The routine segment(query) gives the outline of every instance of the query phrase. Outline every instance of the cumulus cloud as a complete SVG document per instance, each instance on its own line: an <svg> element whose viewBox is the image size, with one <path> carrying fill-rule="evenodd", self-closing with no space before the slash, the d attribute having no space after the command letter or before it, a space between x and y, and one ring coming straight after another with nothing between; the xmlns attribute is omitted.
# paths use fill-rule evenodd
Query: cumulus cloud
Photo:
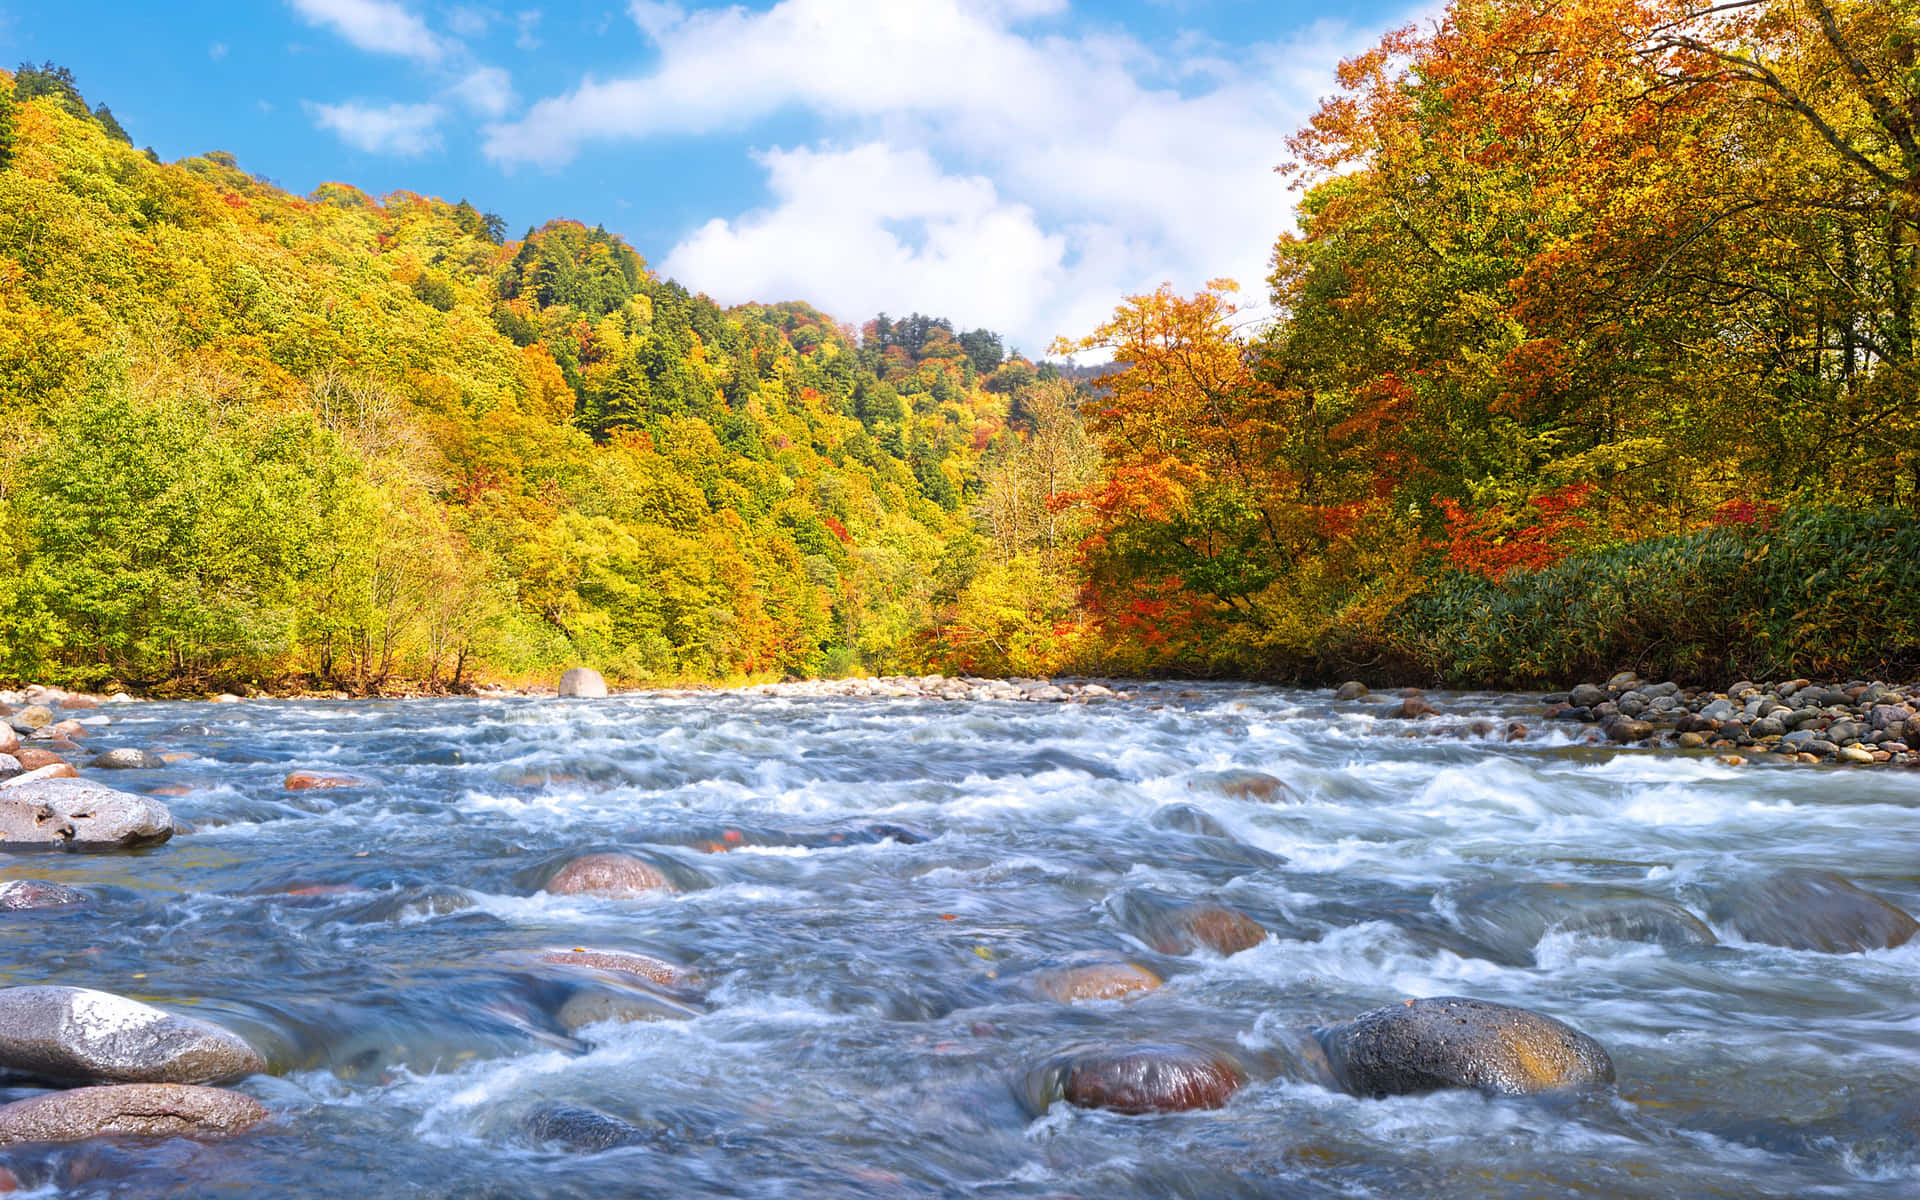
<svg viewBox="0 0 1920 1200"><path fill-rule="evenodd" d="M437 63L448 54L450 47L432 33L421 19L401 5L390 0L290 0L292 7L311 25L328 28L360 49L411 58L424 63Z"/></svg>
<svg viewBox="0 0 1920 1200"><path fill-rule="evenodd" d="M311 104L307 106L318 127L333 132L345 143L364 152L403 157L416 157L441 148L441 138L437 128L444 111L438 104L397 104L374 106L348 102L340 104Z"/></svg>
<svg viewBox="0 0 1920 1200"><path fill-rule="evenodd" d="M1002 329L1033 350L1055 335L1088 329L1124 294L1168 280L1186 290L1220 274L1238 278L1257 299L1273 237L1285 226L1293 198L1271 168L1288 157L1284 142L1331 87L1334 63L1378 38L1378 31L1326 20L1278 43L1230 47L1191 37L1153 46L1106 29L1076 31L1061 0L931 0L878 6L863 0L781 0L765 10L736 6L690 10L668 0L631 0L627 16L658 54L645 73L582 82L485 131L485 151L499 164L559 168L593 143L750 131L760 122L797 108L818 119L830 140L818 147L769 150L758 155L773 201L762 209L708 222L664 260L671 273L724 301L814 296L847 320L884 308L915 307Z"/></svg>
<svg viewBox="0 0 1920 1200"><path fill-rule="evenodd" d="M1003 200L986 177L948 175L923 151L872 143L850 148L771 150L755 156L766 171L775 203L732 220L712 219L676 246L662 265L667 274L728 296L810 300L833 312L862 317L871 311L920 309L951 314L1001 312L1023 324L1056 288L1066 250L1066 238L1043 231L1030 208Z"/></svg>
<svg viewBox="0 0 1920 1200"><path fill-rule="evenodd" d="M509 71L494 67L482 67L471 71L450 89L451 94L469 109L484 116L496 119L505 115L513 106L516 100Z"/></svg>

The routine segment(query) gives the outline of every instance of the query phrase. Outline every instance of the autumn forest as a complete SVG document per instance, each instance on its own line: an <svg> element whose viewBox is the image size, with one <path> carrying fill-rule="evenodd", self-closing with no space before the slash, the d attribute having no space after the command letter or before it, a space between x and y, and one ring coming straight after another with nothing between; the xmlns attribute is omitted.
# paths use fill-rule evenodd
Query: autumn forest
<svg viewBox="0 0 1920 1200"><path fill-rule="evenodd" d="M1154 674L1528 686L1634 664L1651 678L1911 670L1920 666L1920 8L1916 0L1462 1L1351 60L1306 128L1274 131L1298 209L1274 214L1271 277L1117 298L1109 320L1021 356L996 333L917 313L849 324L795 299L722 308L607 231L558 218L516 236L481 205L332 184L294 196L219 151L166 164L53 63L0 73L0 679L155 692L319 688L363 693L537 680L579 663L631 684L890 672Z"/></svg>

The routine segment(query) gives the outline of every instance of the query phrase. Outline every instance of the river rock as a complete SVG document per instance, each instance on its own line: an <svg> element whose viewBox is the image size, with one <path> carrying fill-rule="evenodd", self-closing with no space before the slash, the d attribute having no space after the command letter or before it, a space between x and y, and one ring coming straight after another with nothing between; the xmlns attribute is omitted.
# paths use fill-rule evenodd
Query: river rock
<svg viewBox="0 0 1920 1200"><path fill-rule="evenodd" d="M1220 1054L1178 1044L1139 1044L1115 1048L1085 1048L1065 1052L1032 1069L1022 1083L1021 1099L1031 1113L1041 1116L1058 1099L1077 1107L1102 1109L1132 1115L1221 1108L1247 1079L1239 1065Z"/></svg>
<svg viewBox="0 0 1920 1200"><path fill-rule="evenodd" d="M0 848L61 848L79 850L108 850L164 843L174 831L171 815L165 806L152 798L125 793L76 779L41 779L24 783L17 779L0 789Z"/></svg>
<svg viewBox="0 0 1920 1200"><path fill-rule="evenodd" d="M607 1022L626 1023L668 1020L689 1020L702 1014L699 1010L666 997L642 990L586 988L575 992L562 1005L556 1015L557 1023L570 1034L588 1026Z"/></svg>
<svg viewBox="0 0 1920 1200"><path fill-rule="evenodd" d="M0 782L22 774L25 769L17 758L10 753L0 752Z"/></svg>
<svg viewBox="0 0 1920 1200"><path fill-rule="evenodd" d="M608 690L604 678L597 671L587 668L572 668L563 673L558 684L558 693L561 697L604 698L608 696Z"/></svg>
<svg viewBox="0 0 1920 1200"><path fill-rule="evenodd" d="M1385 719L1415 720L1429 718L1440 715L1439 710L1421 696L1415 695L1407 697L1397 704L1392 705L1382 710L1379 715Z"/></svg>
<svg viewBox="0 0 1920 1200"><path fill-rule="evenodd" d="M587 894L609 896L635 896L655 892L672 892L678 890L666 874L652 864L634 856L616 853L596 853L582 856L565 863L544 885L545 892L561 895Z"/></svg>
<svg viewBox="0 0 1920 1200"><path fill-rule="evenodd" d="M0 1107L0 1144L71 1142L99 1136L220 1138L240 1133L267 1119L268 1111L249 1096L223 1089L167 1083L144 1083L82 1088L33 1097Z"/></svg>
<svg viewBox="0 0 1920 1200"><path fill-rule="evenodd" d="M1159 975L1143 967L1123 961L1076 964L1037 972L1028 981L1033 992L1061 1003L1116 999L1135 993L1158 988L1164 982Z"/></svg>
<svg viewBox="0 0 1920 1200"><path fill-rule="evenodd" d="M64 710L74 711L98 709L101 705L100 700L94 697L78 694L71 694L60 700L60 707Z"/></svg>
<svg viewBox="0 0 1920 1200"><path fill-rule="evenodd" d="M1110 899L1109 906L1123 927L1156 952L1171 955L1189 955L1204 948L1226 957L1258 945L1266 939L1266 931L1239 909L1215 903L1186 901L1142 891L1129 891Z"/></svg>
<svg viewBox="0 0 1920 1200"><path fill-rule="evenodd" d="M1227 840L1231 835L1224 825L1203 810L1193 805L1184 803L1174 803L1155 810L1148 820L1156 828Z"/></svg>
<svg viewBox="0 0 1920 1200"><path fill-rule="evenodd" d="M1587 884L1523 883L1490 885L1463 890L1452 899L1457 923L1462 931L1490 949L1497 960L1532 966L1536 946L1550 932L1660 944L1672 949L1714 946L1718 941L1707 924L1677 903L1626 888Z"/></svg>
<svg viewBox="0 0 1920 1200"><path fill-rule="evenodd" d="M265 1071L266 1065L258 1053L237 1035L207 1022L177 1015L117 994L75 987L31 986L0 989L0 1070L65 1084L116 1083L220 1083Z"/></svg>
<svg viewBox="0 0 1920 1200"><path fill-rule="evenodd" d="M1202 776L1189 783L1189 787L1212 791L1230 798L1263 803L1284 803L1297 801L1298 796L1285 782L1269 774L1251 770L1231 769Z"/></svg>
<svg viewBox="0 0 1920 1200"><path fill-rule="evenodd" d="M551 950L540 953L541 961L550 964L636 976L658 986L679 991L692 991L698 987L698 976L689 968L652 956L629 952L576 948L569 950Z"/></svg>
<svg viewBox="0 0 1920 1200"><path fill-rule="evenodd" d="M53 723L53 715L45 705L33 704L20 709L6 720L17 732L30 733Z"/></svg>
<svg viewBox="0 0 1920 1200"><path fill-rule="evenodd" d="M1790 870L1723 889L1708 911L1713 920L1734 930L1744 939L1793 949L1832 953L1849 953L1900 946L1910 940L1920 928L1913 917L1874 893L1861 889L1839 875L1820 871Z"/></svg>
<svg viewBox="0 0 1920 1200"><path fill-rule="evenodd" d="M1369 690L1366 685L1357 681L1349 681L1340 685L1334 692L1334 700L1339 701L1352 701L1362 699L1370 694Z"/></svg>
<svg viewBox="0 0 1920 1200"><path fill-rule="evenodd" d="M1646 740L1654 735L1654 727L1651 723L1622 716L1609 722L1605 725L1605 731L1610 740L1622 744Z"/></svg>
<svg viewBox="0 0 1920 1200"><path fill-rule="evenodd" d="M288 774L283 781L284 788L288 790L310 790L352 787L364 785L365 781L349 775L325 773L305 770L297 770Z"/></svg>
<svg viewBox="0 0 1920 1200"><path fill-rule="evenodd" d="M636 1145L651 1140L643 1129L594 1108L560 1103L548 1103L535 1108L521 1122L522 1131L529 1141L557 1146L576 1152L594 1153L623 1146Z"/></svg>
<svg viewBox="0 0 1920 1200"><path fill-rule="evenodd" d="M1315 1031L1337 1080L1351 1094L1377 1098L1465 1087L1495 1094L1519 1095L1614 1082L1614 1067L1599 1042L1555 1019L1520 1008L1468 998L1440 997L1412 1000L1371 1011L1343 1024Z"/></svg>
<svg viewBox="0 0 1920 1200"><path fill-rule="evenodd" d="M18 735L9 724L0 721L0 753L12 754L18 751L20 747Z"/></svg>
<svg viewBox="0 0 1920 1200"><path fill-rule="evenodd" d="M98 755L87 764L97 769L158 769L168 764L160 756L138 748L118 748Z"/></svg>
<svg viewBox="0 0 1920 1200"><path fill-rule="evenodd" d="M1580 684L1571 689L1568 699L1569 703L1576 707L1592 708L1608 700L1609 696L1606 690L1591 684Z"/></svg>
<svg viewBox="0 0 1920 1200"><path fill-rule="evenodd" d="M55 883L32 879L10 879L0 882L0 911L21 911L71 908L91 903L91 898L86 893Z"/></svg>

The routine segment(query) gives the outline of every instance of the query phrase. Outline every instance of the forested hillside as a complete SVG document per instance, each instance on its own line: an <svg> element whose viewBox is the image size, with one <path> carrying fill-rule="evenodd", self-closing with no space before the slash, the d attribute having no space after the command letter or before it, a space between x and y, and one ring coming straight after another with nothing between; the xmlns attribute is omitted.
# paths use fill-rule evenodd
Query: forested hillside
<svg viewBox="0 0 1920 1200"><path fill-rule="evenodd" d="M1229 287L1134 297L1074 348L1102 346L1130 365L1090 411L1103 459L1083 562L1091 619L1080 640L1093 659L1120 667L1539 684L1623 666L1693 676L1745 671L1865 671L1920 667L1920 343L1920 7L1908 0L1763 0L1704 7L1667 0L1457 0L1434 26L1404 29L1341 67L1341 88L1291 142L1299 230L1278 239L1270 288L1280 317L1263 331L1243 328Z"/></svg>
<svg viewBox="0 0 1920 1200"><path fill-rule="evenodd" d="M724 310L651 272L637 252L604 231L557 220L510 242L498 217L404 192L376 199L341 184L291 196L217 152L166 165L135 149L105 107L90 110L70 75L49 65L0 81L0 676L146 688L306 684L354 689L545 674L584 661L628 681L889 669L917 663L913 634L970 579L980 547L968 532L974 466L1036 368L1004 357L998 336L922 316L872 323L865 339L801 303Z"/></svg>

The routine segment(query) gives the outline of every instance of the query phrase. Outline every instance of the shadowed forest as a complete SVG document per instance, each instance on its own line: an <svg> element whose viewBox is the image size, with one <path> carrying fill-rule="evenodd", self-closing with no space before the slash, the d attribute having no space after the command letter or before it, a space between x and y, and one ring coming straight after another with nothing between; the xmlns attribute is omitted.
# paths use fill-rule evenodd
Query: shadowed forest
<svg viewBox="0 0 1920 1200"><path fill-rule="evenodd" d="M1652 677L1887 672L1920 667L1920 6L1912 0L1688 5L1464 0L1343 65L1339 89L1286 144L1299 209L1275 216L1269 312L1226 283L1119 298L1111 320L1048 348L1111 370L1064 370L1011 353L997 334L918 314L849 326L798 301L724 308L649 270L641 254L604 230L556 219L518 238L474 204L328 185L296 197L218 152L162 164L52 63L0 75L0 677L80 687L393 689L535 679L580 662L632 683L916 670L1034 675L1072 672L1539 685L1635 666Z"/></svg>

